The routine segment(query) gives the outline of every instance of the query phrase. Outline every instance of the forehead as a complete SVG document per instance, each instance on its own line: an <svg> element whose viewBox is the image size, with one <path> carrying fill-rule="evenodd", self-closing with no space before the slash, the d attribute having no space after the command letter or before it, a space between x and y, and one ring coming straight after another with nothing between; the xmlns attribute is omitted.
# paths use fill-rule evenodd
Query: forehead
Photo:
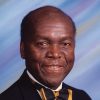
<svg viewBox="0 0 100 100"><path fill-rule="evenodd" d="M54 42L61 41L67 39L74 39L74 35L72 26L71 26L68 24L62 22L52 21L44 21L40 23L36 26L34 33L32 31L32 37L31 35L30 40L35 41L36 40L43 39Z"/></svg>
<svg viewBox="0 0 100 100"><path fill-rule="evenodd" d="M38 36L47 36L45 35L49 36L47 35L57 36L61 36L59 37L63 36L61 37L66 36L73 36L75 34L74 31L73 27L71 23L64 20L65 21L61 20L44 20L43 22L43 20L36 25L34 31L35 29L35 35Z"/></svg>

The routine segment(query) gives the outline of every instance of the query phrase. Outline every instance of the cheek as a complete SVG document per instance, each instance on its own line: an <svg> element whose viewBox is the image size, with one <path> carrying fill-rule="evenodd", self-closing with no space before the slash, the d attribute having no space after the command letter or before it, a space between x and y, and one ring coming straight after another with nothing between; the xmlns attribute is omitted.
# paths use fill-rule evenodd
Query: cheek
<svg viewBox="0 0 100 100"><path fill-rule="evenodd" d="M74 49L68 49L70 50L65 50L63 51L65 55L66 58L69 59L74 59Z"/></svg>
<svg viewBox="0 0 100 100"><path fill-rule="evenodd" d="M44 59L45 55L45 50L43 51L36 48L31 48L33 49L29 49L31 50L30 53L31 58L35 60L36 62L40 62Z"/></svg>
<svg viewBox="0 0 100 100"><path fill-rule="evenodd" d="M41 74L40 70L41 70L40 66L43 62L45 57L45 51L42 51L36 48L30 47L32 48L28 49L26 61L26 65L28 69L32 74L35 78L36 75L36 77Z"/></svg>
<svg viewBox="0 0 100 100"><path fill-rule="evenodd" d="M66 66L64 74L65 76L66 77L69 73L73 67L74 63L74 50L70 50L72 51L66 51L64 52L66 61L67 62L67 66Z"/></svg>
<svg viewBox="0 0 100 100"><path fill-rule="evenodd" d="M74 57L74 49L70 50L68 50L64 51L66 62L68 63L68 67L71 68L73 67L75 55Z"/></svg>

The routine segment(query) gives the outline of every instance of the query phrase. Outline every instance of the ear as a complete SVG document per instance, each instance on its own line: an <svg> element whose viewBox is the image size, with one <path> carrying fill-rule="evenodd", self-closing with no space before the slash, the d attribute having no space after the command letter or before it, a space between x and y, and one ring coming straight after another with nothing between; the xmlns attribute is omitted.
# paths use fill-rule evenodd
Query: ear
<svg viewBox="0 0 100 100"><path fill-rule="evenodd" d="M24 43L22 41L20 44L20 53L22 58L24 59L25 57L25 52Z"/></svg>

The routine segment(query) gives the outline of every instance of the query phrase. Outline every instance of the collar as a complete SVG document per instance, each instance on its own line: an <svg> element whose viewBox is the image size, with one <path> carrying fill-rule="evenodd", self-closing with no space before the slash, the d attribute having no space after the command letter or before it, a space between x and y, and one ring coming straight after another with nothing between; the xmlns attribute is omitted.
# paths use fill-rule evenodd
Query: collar
<svg viewBox="0 0 100 100"><path fill-rule="evenodd" d="M47 88L53 91L58 91L62 89L62 82L58 87L58 88L54 90L44 85L34 78L31 73L27 70L27 73L30 79L35 82L45 87L46 88Z"/></svg>

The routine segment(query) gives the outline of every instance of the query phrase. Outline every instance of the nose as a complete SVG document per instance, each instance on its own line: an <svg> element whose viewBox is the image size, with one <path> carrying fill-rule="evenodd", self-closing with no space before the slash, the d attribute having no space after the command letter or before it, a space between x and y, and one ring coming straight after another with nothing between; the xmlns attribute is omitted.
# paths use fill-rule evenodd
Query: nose
<svg viewBox="0 0 100 100"><path fill-rule="evenodd" d="M47 58L60 59L62 56L61 49L60 51L59 45L55 45L57 44L53 45L49 48L49 49L47 53Z"/></svg>

